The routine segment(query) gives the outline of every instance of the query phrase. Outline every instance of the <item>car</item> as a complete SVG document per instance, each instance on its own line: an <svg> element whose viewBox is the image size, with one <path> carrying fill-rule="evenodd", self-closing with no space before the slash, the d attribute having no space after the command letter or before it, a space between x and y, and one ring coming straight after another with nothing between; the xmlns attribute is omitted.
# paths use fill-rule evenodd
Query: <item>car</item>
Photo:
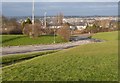
<svg viewBox="0 0 120 83"><path fill-rule="evenodd" d="M82 40L91 39L91 36L72 36L71 38L70 36L70 41L77 41Z"/></svg>

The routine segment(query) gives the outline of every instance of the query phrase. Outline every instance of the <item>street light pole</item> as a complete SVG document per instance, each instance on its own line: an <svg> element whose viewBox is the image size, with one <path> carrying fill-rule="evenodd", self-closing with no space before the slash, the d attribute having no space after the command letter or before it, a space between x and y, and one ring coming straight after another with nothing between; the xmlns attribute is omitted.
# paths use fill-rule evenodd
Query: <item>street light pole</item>
<svg viewBox="0 0 120 83"><path fill-rule="evenodd" d="M52 43L56 43L55 34L56 36L55 32L56 32L55 28L57 28L57 18L55 16L54 20L54 24L53 22L54 26L53 24L54 28L54 42Z"/></svg>
<svg viewBox="0 0 120 83"><path fill-rule="evenodd" d="M33 0L32 5L32 34L30 35L34 35L34 0Z"/></svg>
<svg viewBox="0 0 120 83"><path fill-rule="evenodd" d="M55 40L55 26L54 29L54 43L56 43Z"/></svg>
<svg viewBox="0 0 120 83"><path fill-rule="evenodd" d="M34 25L34 0L33 0L32 11L32 25Z"/></svg>
<svg viewBox="0 0 120 83"><path fill-rule="evenodd" d="M44 15L44 27L45 29L47 24L46 23L46 16L47 12L45 12Z"/></svg>

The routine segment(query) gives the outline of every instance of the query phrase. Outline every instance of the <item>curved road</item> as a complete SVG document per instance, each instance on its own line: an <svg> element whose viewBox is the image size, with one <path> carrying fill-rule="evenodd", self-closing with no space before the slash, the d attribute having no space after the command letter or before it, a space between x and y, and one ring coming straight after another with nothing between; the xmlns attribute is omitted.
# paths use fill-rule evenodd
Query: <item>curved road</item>
<svg viewBox="0 0 120 83"><path fill-rule="evenodd" d="M19 46L3 47L2 48L2 55L14 54L23 53L31 52L40 51L53 50L64 49L68 48L73 47L84 44L92 43L93 42L89 39L85 40L83 40L71 42L59 44L55 44L45 45L33 45Z"/></svg>

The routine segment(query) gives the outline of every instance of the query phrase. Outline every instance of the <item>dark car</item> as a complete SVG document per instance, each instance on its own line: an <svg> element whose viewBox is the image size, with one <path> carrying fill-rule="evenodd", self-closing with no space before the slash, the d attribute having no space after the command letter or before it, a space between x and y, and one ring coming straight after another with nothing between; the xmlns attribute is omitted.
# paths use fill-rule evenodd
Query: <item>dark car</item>
<svg viewBox="0 0 120 83"><path fill-rule="evenodd" d="M71 36L70 39L70 41L77 41L82 40L91 39L91 36Z"/></svg>

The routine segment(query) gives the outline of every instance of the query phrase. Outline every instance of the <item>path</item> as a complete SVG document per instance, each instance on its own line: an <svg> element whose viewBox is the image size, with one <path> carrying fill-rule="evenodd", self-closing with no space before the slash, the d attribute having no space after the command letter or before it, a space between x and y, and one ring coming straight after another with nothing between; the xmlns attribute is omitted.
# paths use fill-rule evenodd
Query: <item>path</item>
<svg viewBox="0 0 120 83"><path fill-rule="evenodd" d="M53 50L64 49L76 46L80 45L85 44L91 43L91 40L89 39L85 40L83 40L71 42L61 44L57 44L45 45L33 45L19 46L3 47L2 48L2 55L13 54L24 53L31 52L40 51Z"/></svg>

